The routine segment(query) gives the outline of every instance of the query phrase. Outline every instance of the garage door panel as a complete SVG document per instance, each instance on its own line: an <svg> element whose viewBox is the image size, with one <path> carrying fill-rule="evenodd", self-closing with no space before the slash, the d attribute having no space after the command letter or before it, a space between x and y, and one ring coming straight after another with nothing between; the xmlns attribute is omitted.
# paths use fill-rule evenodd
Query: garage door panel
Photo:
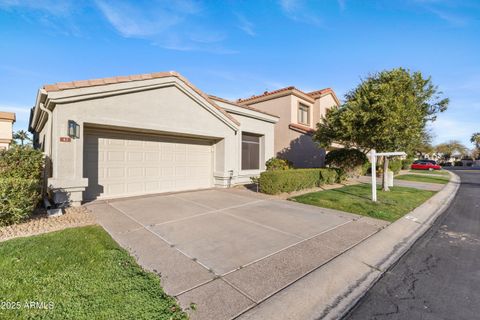
<svg viewBox="0 0 480 320"><path fill-rule="evenodd" d="M212 147L208 141L178 138L168 138L159 136L87 130L85 137L84 154L84 167L85 175L89 180L89 186L86 192L86 199L93 199L99 197L126 196L147 193L165 192L201 188L210 188L212 183Z"/></svg>

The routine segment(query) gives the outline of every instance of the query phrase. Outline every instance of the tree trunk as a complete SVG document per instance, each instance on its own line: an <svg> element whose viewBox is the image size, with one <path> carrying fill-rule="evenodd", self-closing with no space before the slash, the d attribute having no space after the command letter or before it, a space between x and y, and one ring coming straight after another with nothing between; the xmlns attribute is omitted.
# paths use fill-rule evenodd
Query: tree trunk
<svg viewBox="0 0 480 320"><path fill-rule="evenodd" d="M382 191L390 191L388 185L388 158L389 157L385 156L383 158L383 172L382 187Z"/></svg>

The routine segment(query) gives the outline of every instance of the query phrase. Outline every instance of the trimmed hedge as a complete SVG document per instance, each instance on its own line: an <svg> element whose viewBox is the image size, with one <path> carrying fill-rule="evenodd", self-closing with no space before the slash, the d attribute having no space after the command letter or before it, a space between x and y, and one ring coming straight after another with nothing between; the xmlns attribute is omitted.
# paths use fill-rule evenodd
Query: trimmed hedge
<svg viewBox="0 0 480 320"><path fill-rule="evenodd" d="M40 185L38 180L34 179L4 178L0 178L0 226L4 226L21 222L31 215L36 207L40 199Z"/></svg>
<svg viewBox="0 0 480 320"><path fill-rule="evenodd" d="M293 166L291 162L287 160L279 158L274 157L265 162L266 168L266 170L270 171L279 170L284 170L291 169Z"/></svg>
<svg viewBox="0 0 480 320"><path fill-rule="evenodd" d="M341 169L331 168L323 168L321 169L295 169L271 171L262 172L259 179L260 191L267 194L276 194L284 192L291 192L316 187L325 184L332 184L336 182L341 182L346 177Z"/></svg>
<svg viewBox="0 0 480 320"><path fill-rule="evenodd" d="M39 202L41 197L41 176L44 165L44 158L41 152L30 147L15 146L7 150L0 151L0 226L8 225L20 222L31 216Z"/></svg>

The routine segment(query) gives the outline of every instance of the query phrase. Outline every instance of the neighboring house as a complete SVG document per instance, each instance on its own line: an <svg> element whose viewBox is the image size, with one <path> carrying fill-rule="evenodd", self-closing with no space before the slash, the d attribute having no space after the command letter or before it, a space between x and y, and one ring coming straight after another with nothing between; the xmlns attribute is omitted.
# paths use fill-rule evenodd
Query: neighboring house
<svg viewBox="0 0 480 320"><path fill-rule="evenodd" d="M324 165L325 155L326 151L318 147L312 139L317 124L326 113L329 108L341 105L333 90L329 88L308 93L306 93L294 87L288 87L280 89L237 101L240 105L252 107L267 112L278 115L280 119L275 126L275 153L278 157L290 160L295 167L320 167Z"/></svg>
<svg viewBox="0 0 480 320"><path fill-rule="evenodd" d="M5 112L0 112L0 150L3 149L8 149L10 144L12 141L13 127L13 123L14 123L16 119L15 117L15 113Z"/></svg>
<svg viewBox="0 0 480 320"><path fill-rule="evenodd" d="M30 130L34 135L34 146L44 151L50 161L48 185L54 191L68 194L72 204L77 205L84 201L96 199L226 186L249 182L251 176L257 175L265 169L265 161L274 156L274 125L279 120L277 116L218 98L206 95L177 73L173 71L140 75L60 83L45 86L38 91L37 99L30 117Z"/></svg>

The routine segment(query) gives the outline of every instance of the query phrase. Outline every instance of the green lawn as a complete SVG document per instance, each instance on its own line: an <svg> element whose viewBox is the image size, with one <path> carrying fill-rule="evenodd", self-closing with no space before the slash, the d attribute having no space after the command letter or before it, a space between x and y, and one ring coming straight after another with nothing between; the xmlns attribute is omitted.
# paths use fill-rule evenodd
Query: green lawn
<svg viewBox="0 0 480 320"><path fill-rule="evenodd" d="M389 192L382 192L379 188L377 192L377 203L371 201L371 184L359 184L357 185L351 185L336 189L310 193L291 198L290 200L312 205L344 211L389 221L395 221L421 204L431 197L435 192L402 187L391 187Z"/></svg>
<svg viewBox="0 0 480 320"><path fill-rule="evenodd" d="M449 177L445 177L433 176L423 175L407 174L405 175L401 175L395 176L395 179L400 180L414 181L419 182L434 183L441 184L445 184L449 182Z"/></svg>
<svg viewBox="0 0 480 320"><path fill-rule="evenodd" d="M160 285L160 280L157 275L143 270L125 250L121 249L101 227L97 226L80 227L32 237L15 239L0 243L0 273L1 277L0 300L4 304L0 310L0 319L159 319L187 319L186 315L180 309L174 299L165 294ZM26 308L24 304L31 301L45 304L48 309ZM20 302L20 308L5 309L5 302ZM49 309L49 303L53 303L53 308Z"/></svg>
<svg viewBox="0 0 480 320"><path fill-rule="evenodd" d="M448 171L444 170L431 170L433 171L427 170L418 170L410 169L409 172L425 174L442 175L449 175Z"/></svg>

